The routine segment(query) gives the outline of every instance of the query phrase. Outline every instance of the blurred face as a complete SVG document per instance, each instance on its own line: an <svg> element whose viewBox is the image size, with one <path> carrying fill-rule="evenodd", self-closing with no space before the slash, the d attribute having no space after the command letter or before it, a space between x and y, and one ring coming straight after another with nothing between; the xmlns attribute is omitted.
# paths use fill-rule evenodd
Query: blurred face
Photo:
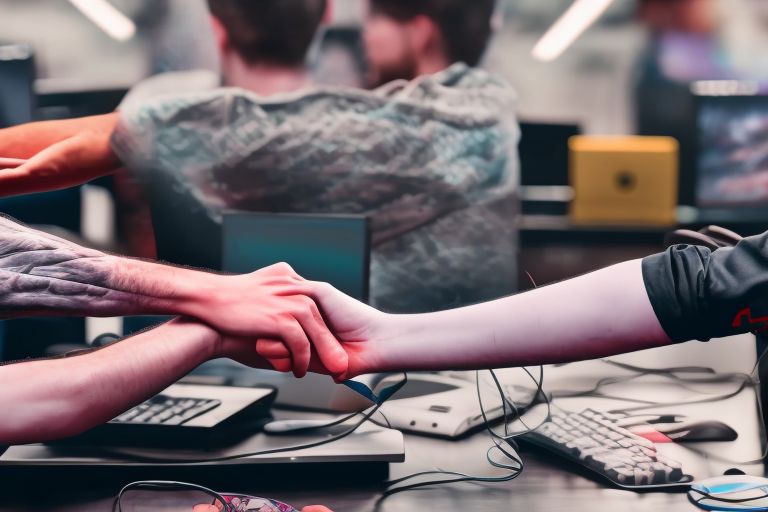
<svg viewBox="0 0 768 512"><path fill-rule="evenodd" d="M363 37L369 69L369 82L371 86L377 86L398 79L413 79L417 73L416 57L411 50L410 35L406 24L383 14L369 10L365 19Z"/></svg>

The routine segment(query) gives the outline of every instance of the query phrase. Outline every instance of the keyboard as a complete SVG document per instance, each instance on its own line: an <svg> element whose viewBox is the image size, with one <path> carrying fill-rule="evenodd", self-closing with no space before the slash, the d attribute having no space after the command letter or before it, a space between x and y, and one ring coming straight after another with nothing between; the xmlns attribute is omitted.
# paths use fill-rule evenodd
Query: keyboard
<svg viewBox="0 0 768 512"><path fill-rule="evenodd" d="M215 386L195 384L174 384L157 395L121 414L112 420L73 437L52 442L57 445L118 446L138 446L171 448L215 448L236 443L260 431L262 426L271 419L270 409L276 394L273 388L249 388L230 386Z"/></svg>
<svg viewBox="0 0 768 512"><path fill-rule="evenodd" d="M523 440L571 460L599 474L618 486L627 487L650 487L684 485L692 480L692 476L686 475L681 464L658 453L652 442L616 425L617 416L586 409L580 413L574 413L552 410L549 419L538 428L524 435Z"/></svg>
<svg viewBox="0 0 768 512"><path fill-rule="evenodd" d="M114 419L109 423L134 424L150 424L181 425L221 405L221 401L214 399L206 399L191 397L173 397L160 394L131 409Z"/></svg>

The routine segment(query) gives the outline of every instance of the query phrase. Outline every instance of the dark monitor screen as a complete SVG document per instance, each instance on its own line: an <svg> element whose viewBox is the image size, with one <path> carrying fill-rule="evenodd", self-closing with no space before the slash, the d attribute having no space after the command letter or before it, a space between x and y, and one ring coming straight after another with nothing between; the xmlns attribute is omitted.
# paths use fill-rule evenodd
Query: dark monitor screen
<svg viewBox="0 0 768 512"><path fill-rule="evenodd" d="M369 255L369 232L367 220L364 216L251 213L231 213L224 215L222 269L229 272L246 273L280 262L286 262L306 279L328 282L340 290L361 301L368 301Z"/></svg>
<svg viewBox="0 0 768 512"><path fill-rule="evenodd" d="M695 194L696 205L705 208L768 208L768 96L752 95L748 96L701 96L697 98L698 104L696 118L698 141Z"/></svg>
<svg viewBox="0 0 768 512"><path fill-rule="evenodd" d="M518 149L519 153L521 172L521 186L561 186L568 185L569 149L568 143L570 138L581 133L580 127L575 124L561 124L520 122L521 137Z"/></svg>
<svg viewBox="0 0 768 512"><path fill-rule="evenodd" d="M35 72L33 55L32 50L29 46L21 44L6 44L0 43L0 128L26 123L32 121L34 100L33 87Z"/></svg>

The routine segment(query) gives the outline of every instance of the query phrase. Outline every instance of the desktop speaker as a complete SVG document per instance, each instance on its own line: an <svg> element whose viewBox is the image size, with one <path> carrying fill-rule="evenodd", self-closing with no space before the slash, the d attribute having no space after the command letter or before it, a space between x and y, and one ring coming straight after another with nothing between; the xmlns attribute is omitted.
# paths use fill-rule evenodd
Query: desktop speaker
<svg viewBox="0 0 768 512"><path fill-rule="evenodd" d="M678 144L674 138L644 136L616 137L576 136L569 139L570 165L570 180L575 194L570 209L570 216L573 223L670 225L676 223L676 212L678 188Z"/></svg>

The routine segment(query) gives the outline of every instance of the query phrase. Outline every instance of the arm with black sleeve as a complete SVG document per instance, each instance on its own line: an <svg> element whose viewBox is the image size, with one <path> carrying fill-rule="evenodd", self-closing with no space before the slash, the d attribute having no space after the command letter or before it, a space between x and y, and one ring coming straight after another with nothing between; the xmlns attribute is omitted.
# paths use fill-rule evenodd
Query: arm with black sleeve
<svg viewBox="0 0 768 512"><path fill-rule="evenodd" d="M415 315L393 315L380 312L345 296L325 284L315 282L313 296L320 305L330 327L337 335L349 357L348 377L369 372L416 370L475 369L546 364L598 358L696 339L704 340L768 328L768 232L758 236L742 239L732 247L677 244L660 254L625 262L521 294L458 309ZM285 348L273 352L277 360L289 357Z"/></svg>
<svg viewBox="0 0 768 512"><path fill-rule="evenodd" d="M673 246L663 253L645 258L642 263L643 278L650 301L663 328L673 343L694 339L703 340L753 331L761 331L768 328L768 232L759 235L742 239L735 246L715 249L693 245L681 245Z"/></svg>

